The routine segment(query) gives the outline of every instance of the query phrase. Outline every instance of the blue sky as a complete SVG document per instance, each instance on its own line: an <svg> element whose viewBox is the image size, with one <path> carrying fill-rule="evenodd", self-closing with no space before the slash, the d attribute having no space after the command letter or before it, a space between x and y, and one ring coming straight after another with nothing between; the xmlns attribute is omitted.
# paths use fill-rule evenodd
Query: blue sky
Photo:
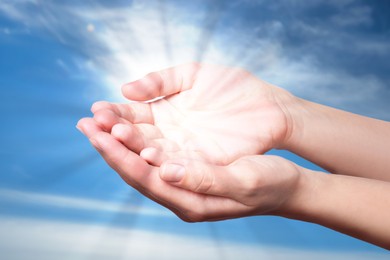
<svg viewBox="0 0 390 260"><path fill-rule="evenodd" d="M205 259L235 259L239 256L245 259L276 259L349 258L358 259L387 258L389 253L379 248L316 225L273 217L254 217L216 223L187 224L180 221L171 213L140 195L128 186L109 168L74 126L79 118L90 115L89 106L96 100L124 101L120 96L120 84L133 80L153 70L193 60L243 67L265 80L287 89L300 97L368 116L390 121L390 63L390 5L387 1L319 0L253 1L245 0L221 1L81 1L2 0L0 4L0 107L2 124L0 139L0 250L7 259L21 259L31 255L43 259L77 259L89 257L96 259L128 258L137 259L181 259L190 252L190 257L201 257ZM285 151L273 151L309 168L319 168Z"/></svg>

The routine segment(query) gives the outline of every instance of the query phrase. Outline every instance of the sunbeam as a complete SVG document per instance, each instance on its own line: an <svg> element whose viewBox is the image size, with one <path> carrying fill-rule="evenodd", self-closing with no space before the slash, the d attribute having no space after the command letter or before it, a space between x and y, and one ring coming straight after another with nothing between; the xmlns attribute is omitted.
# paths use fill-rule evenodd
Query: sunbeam
<svg viewBox="0 0 390 260"><path fill-rule="evenodd" d="M203 26L201 24L202 31L197 44L195 60L201 62L202 62L210 44L212 43L212 38L214 34L219 21L220 21L221 17L224 13L224 8L226 8L226 1L220 0L215 1L207 1L207 8L203 18L204 20Z"/></svg>
<svg viewBox="0 0 390 260"><path fill-rule="evenodd" d="M136 228L137 224L137 220L141 217L141 211L142 205L145 199L144 197L134 190L129 190L122 201L120 201L120 207L117 212L113 212L106 220L104 224L104 228L99 237L95 237L95 245L91 246L90 251L90 257L87 259L95 259L95 254L106 242L106 238L108 234L110 229L114 227L124 227L129 230L125 239L129 239L131 235L131 230ZM126 214L123 214L124 210L129 207L127 205L132 205L136 206L134 213L130 215ZM126 248L124 247L117 252L118 256L125 257L126 253Z"/></svg>
<svg viewBox="0 0 390 260"><path fill-rule="evenodd" d="M167 15L169 15L168 11L166 7L166 1L164 0L159 0L158 3L159 3L160 17L161 24L163 28L164 42L165 52L168 65L169 64L173 64L174 60L175 60L173 55L172 48L169 26Z"/></svg>
<svg viewBox="0 0 390 260"><path fill-rule="evenodd" d="M29 185L31 189L38 190L45 190L53 188L56 184L64 182L65 180L73 177L78 174L82 174L83 169L101 160L96 152L91 152L81 156L72 160L67 159L67 161L59 162L54 165L39 167L39 169L31 169L31 175L36 178L40 181L34 182L29 181Z"/></svg>
<svg viewBox="0 0 390 260"><path fill-rule="evenodd" d="M122 84L138 79L151 72L193 61L232 67L241 67L262 79L286 89L301 98L379 119L390 120L390 73L389 5L381 2L356 0L328 1L197 0L193 1L166 0L58 1L28 0L2 0L0 4L0 110L1 116L0 155L0 250L2 259L138 259L359 259L388 259L388 252L369 244L316 225L268 216L211 223L186 224L170 212L127 185L105 162L75 126L79 118L91 116L90 105L99 100L127 103L121 92ZM211 102L209 97L224 93L221 87L233 84L232 79L248 78L243 70L222 70L198 73L196 84L207 82L207 96L190 91L198 101ZM273 150L269 153L282 156L306 168L317 169L315 165L296 156ZM230 130L221 124L212 129L218 136L223 130L236 139L244 129L239 124ZM252 95L245 92L250 81L242 80L243 95ZM235 96L227 102L232 109L238 101ZM204 126L199 132L211 130ZM213 111L218 118L220 111Z"/></svg>

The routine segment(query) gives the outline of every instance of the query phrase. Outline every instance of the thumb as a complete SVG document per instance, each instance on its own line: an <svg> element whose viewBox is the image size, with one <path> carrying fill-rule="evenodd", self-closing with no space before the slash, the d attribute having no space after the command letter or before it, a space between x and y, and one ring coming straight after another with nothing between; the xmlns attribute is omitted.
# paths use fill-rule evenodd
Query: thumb
<svg viewBox="0 0 390 260"><path fill-rule="evenodd" d="M122 92L125 97L131 100L138 101L144 101L153 99L162 96L166 96L180 92L191 88L194 80L199 69L200 69L200 65L196 63L189 63L155 72L150 73L141 79L130 83L128 83L122 86Z"/></svg>
<svg viewBox="0 0 390 260"><path fill-rule="evenodd" d="M232 185L232 178L229 178L230 174L226 167L224 166L213 165L199 161L191 160L180 160L176 161L166 162L160 167L160 178L165 181L175 186L198 193L220 196L227 196Z"/></svg>

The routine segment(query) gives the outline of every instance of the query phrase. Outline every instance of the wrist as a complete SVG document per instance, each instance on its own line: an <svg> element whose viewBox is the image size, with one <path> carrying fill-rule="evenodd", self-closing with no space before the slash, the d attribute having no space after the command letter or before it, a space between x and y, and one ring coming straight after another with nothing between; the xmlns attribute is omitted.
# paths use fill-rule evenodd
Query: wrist
<svg viewBox="0 0 390 260"><path fill-rule="evenodd" d="M328 180L326 173L313 171L296 165L297 168L300 174L300 176L294 191L286 202L283 207L278 210L275 215L292 219L307 221L311 222L312 216L316 215L318 203L319 196L323 188Z"/></svg>
<svg viewBox="0 0 390 260"><path fill-rule="evenodd" d="M327 112L324 106L294 96L289 100L281 101L280 106L284 112L286 119L286 133L283 140L277 149L288 150L301 156L302 149L304 149L321 138L320 134L324 127L332 124L332 120L329 116L329 112Z"/></svg>
<svg viewBox="0 0 390 260"><path fill-rule="evenodd" d="M285 118L285 131L282 139L275 148L277 149L290 150L293 148L293 144L298 142L303 131L303 115L308 112L306 101L297 97L293 95L289 92L283 89L279 88L275 88L274 93L277 91L277 94L274 94L275 100L279 107L283 113Z"/></svg>

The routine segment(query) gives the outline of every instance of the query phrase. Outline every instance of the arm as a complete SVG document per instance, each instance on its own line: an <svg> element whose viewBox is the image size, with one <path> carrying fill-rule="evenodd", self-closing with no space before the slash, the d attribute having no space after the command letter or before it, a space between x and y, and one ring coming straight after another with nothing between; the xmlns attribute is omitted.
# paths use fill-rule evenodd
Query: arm
<svg viewBox="0 0 390 260"><path fill-rule="evenodd" d="M390 123L354 114L318 104L296 98L296 102L292 102L284 104L284 108L290 119L290 135L282 147L311 161L332 173L364 177L381 180L390 181Z"/></svg>
<svg viewBox="0 0 390 260"><path fill-rule="evenodd" d="M385 248L390 249L390 183L382 181L349 176L325 174L321 172L315 172L304 168L300 168L303 175L300 186L297 190L296 196L283 211L278 213L281 216L318 224Z"/></svg>
<svg viewBox="0 0 390 260"><path fill-rule="evenodd" d="M245 155L261 154L274 147L289 150L319 165L332 173L358 176L390 181L389 169L390 123L361 116L302 100L279 88L259 80L243 70L200 64L190 63L146 75L143 79L127 84L123 88L124 95L129 99L142 101L165 95L165 99L149 103L113 104L98 102L92 108L95 121L104 129L110 133L114 124L123 123L128 131L128 137L123 140L131 150L139 154L151 164L159 166L164 159L195 153L212 163L227 164ZM149 153L140 153L149 147L156 147L166 152L163 159L151 157Z"/></svg>
<svg viewBox="0 0 390 260"><path fill-rule="evenodd" d="M125 181L145 195L168 208L185 221L211 221L258 215L276 215L316 223L386 248L390 250L390 183L381 181L341 175L332 175L311 171L300 167L282 158L274 156L255 156L243 157L228 165L224 166L216 165L191 159L171 159L164 162L161 167L150 166L141 158L115 139L112 135L106 133L91 119L83 119L79 124L79 128L83 131L110 166L118 172Z"/></svg>
<svg viewBox="0 0 390 260"><path fill-rule="evenodd" d="M298 166L279 157L267 156L254 156L241 159L226 167L220 167L180 160L174 160L175 165L184 165L181 177L177 168L170 168L165 165L160 169L160 177L175 186L199 193L221 196L237 201L251 209L242 210L238 216L252 215L276 215L318 224L385 248L390 249L390 183L382 181L349 176L326 174L322 172L315 172ZM219 217L225 217L237 212L241 208L237 206L236 208L228 209L219 213ZM204 220L212 220L216 218L207 216L209 209L203 211ZM239 178L243 173L247 178Z"/></svg>
<svg viewBox="0 0 390 260"><path fill-rule="evenodd" d="M328 175L303 169L279 157L265 156L243 156L254 152L243 147L221 164L220 158L226 159L226 153L217 153L208 146L210 138L200 141L194 150L218 155L211 161L201 155L199 159L183 146L177 151L166 150L164 146L172 147L170 140L161 139L162 135L175 137L183 128L179 119L174 132L165 131L162 124L160 130L158 123L181 114L169 108L186 105L184 112L188 112L188 96L196 95L202 97L210 88L193 87L193 92L185 91L182 96L171 95L181 89L171 89L175 85L170 77L156 77L152 77L125 86L134 100L142 100L161 95L168 95L167 99L150 104L136 103L127 106L102 103L93 106L94 118L81 119L78 126L87 136L112 168L116 170L126 182L147 196L170 209L181 218L188 221L208 221L267 214L288 217L317 223L390 249L390 235L389 215L390 187L388 182L346 176ZM287 93L267 84L251 80L238 83L234 86L250 85L248 99L225 99L243 91L234 89L227 96L224 85L216 89L214 98L225 97L220 108L230 107L230 100L239 101L233 111L204 107L200 118L198 114L202 99L191 100L197 109L194 118L185 117L184 123L197 122L194 127L188 127L194 132L203 131L201 136L205 137L205 129L211 129L207 137L215 137L217 144L226 144L229 151L242 142L242 135L251 144L263 143L255 150L261 153L272 147L286 148L301 155L333 172L389 180L386 170L390 168L385 154L389 146L389 123L362 117L298 99ZM204 121L211 111L218 111L218 119L223 119L226 114L226 120L216 121L213 116ZM262 90L256 94L267 97L259 107L259 99L252 90ZM238 132L230 132L221 136L220 128L221 124L225 130L233 129ZM156 111L163 111L166 103L168 113L159 115ZM208 74L202 78L199 73L197 79L209 80ZM240 72L240 80L249 76ZM169 167L173 162L177 167Z"/></svg>

